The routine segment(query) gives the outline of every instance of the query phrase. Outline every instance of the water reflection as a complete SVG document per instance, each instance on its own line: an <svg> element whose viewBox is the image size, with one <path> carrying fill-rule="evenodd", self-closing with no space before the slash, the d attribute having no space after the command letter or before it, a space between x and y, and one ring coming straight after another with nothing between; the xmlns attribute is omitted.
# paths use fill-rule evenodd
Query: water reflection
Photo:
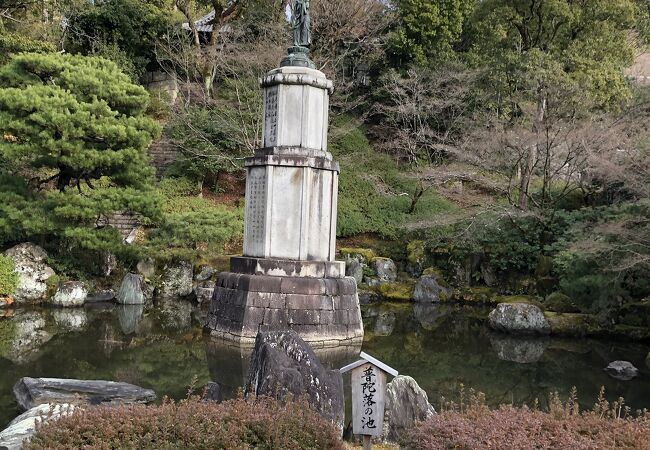
<svg viewBox="0 0 650 450"><path fill-rule="evenodd" d="M120 305L115 308L122 332L127 335L135 334L144 312L144 305Z"/></svg>
<svg viewBox="0 0 650 450"><path fill-rule="evenodd" d="M237 391L245 385L247 378L253 346L241 346L232 342L216 338L206 340L205 346L209 371L211 380L220 384L225 398L236 396ZM313 348L314 352L324 366L330 369L338 369L357 359L361 350L361 344L351 346L341 346L333 348Z"/></svg>
<svg viewBox="0 0 650 450"><path fill-rule="evenodd" d="M494 333L490 335L490 340L492 347L497 354L498 358L504 361L510 361L524 364L537 362L541 359L548 345L548 340L543 338L530 338L510 336Z"/></svg>
<svg viewBox="0 0 650 450"><path fill-rule="evenodd" d="M407 304L394 306L384 305L371 305L363 309L364 325L366 333L363 350L377 357L406 375L413 376L426 391L434 404L438 407L442 397L457 400L460 383L486 394L488 402L493 405L504 402L527 403L532 404L537 398L543 406L550 392L557 391L562 395L567 395L573 386L577 386L582 406L591 408L601 386L605 386L609 401L622 396L633 409L650 406L650 372L644 362L649 349L647 344L579 339L546 339L520 338L492 332L484 323L490 308L446 305ZM603 370L608 363L618 359L630 361L641 370L641 376L629 382L619 382L608 377ZM391 335L386 337L376 333L377 325L389 311L395 318Z"/></svg>

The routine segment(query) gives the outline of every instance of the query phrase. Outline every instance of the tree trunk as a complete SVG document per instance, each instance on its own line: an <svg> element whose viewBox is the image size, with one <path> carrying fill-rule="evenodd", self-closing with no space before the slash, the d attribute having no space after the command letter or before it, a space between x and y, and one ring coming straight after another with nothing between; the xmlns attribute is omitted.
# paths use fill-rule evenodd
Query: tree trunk
<svg viewBox="0 0 650 450"><path fill-rule="evenodd" d="M520 187L518 201L518 207L524 211L528 209L529 189L533 171L536 164L539 153L539 147L541 144L541 133L547 106L547 100L544 90L540 87L538 98L537 113L533 123L533 130L535 137L535 142L526 148L526 154L520 163Z"/></svg>

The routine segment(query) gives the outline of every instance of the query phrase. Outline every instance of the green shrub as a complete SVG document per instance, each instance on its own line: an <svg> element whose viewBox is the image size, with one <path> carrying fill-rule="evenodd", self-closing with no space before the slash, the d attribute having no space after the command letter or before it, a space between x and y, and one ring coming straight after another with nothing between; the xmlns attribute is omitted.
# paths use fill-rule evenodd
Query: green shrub
<svg viewBox="0 0 650 450"><path fill-rule="evenodd" d="M441 214L453 208L451 204L442 198L433 190L427 191L419 201L414 213L410 215L411 197L417 186L417 180L408 176L405 170L400 168L392 158L373 149L365 134L363 127L346 115L335 117L331 126L330 150L341 167L339 185L337 233L341 238L366 233L374 233L387 238L398 238L408 226Z"/></svg>
<svg viewBox="0 0 650 450"><path fill-rule="evenodd" d="M570 297L560 292L554 292L546 297L543 303L545 309L556 312L561 313L575 313L580 311L573 302Z"/></svg>
<svg viewBox="0 0 650 450"><path fill-rule="evenodd" d="M219 404L192 399L176 403L167 401L158 406L139 405L119 407L103 407L89 408L38 427L33 439L25 448L35 450L56 448L117 449L239 449L328 449L340 450L344 448L335 427L303 403L289 403L285 407L270 399L260 399L253 401L238 399Z"/></svg>
<svg viewBox="0 0 650 450"><path fill-rule="evenodd" d="M15 291L17 287L18 281L18 274L14 270L14 264L12 259L1 254L0 255L0 296L5 296L12 295Z"/></svg>

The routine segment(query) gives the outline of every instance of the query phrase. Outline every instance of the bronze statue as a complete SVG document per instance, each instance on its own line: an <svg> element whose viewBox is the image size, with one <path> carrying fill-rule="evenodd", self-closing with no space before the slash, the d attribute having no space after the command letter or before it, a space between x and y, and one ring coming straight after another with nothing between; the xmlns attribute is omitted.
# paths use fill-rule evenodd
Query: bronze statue
<svg viewBox="0 0 650 450"><path fill-rule="evenodd" d="M294 46L299 47L308 47L311 43L311 24L309 0L293 0L291 23L293 29L294 41Z"/></svg>

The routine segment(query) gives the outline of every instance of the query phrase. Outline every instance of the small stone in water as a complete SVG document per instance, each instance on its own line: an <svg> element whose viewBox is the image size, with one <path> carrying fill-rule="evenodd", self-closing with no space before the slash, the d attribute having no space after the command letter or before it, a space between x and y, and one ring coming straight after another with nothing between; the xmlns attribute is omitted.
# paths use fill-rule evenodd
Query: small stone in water
<svg viewBox="0 0 650 450"><path fill-rule="evenodd" d="M631 363L627 361L614 361L609 364L604 370L611 376L616 379L624 381L628 381L638 376L640 371Z"/></svg>

